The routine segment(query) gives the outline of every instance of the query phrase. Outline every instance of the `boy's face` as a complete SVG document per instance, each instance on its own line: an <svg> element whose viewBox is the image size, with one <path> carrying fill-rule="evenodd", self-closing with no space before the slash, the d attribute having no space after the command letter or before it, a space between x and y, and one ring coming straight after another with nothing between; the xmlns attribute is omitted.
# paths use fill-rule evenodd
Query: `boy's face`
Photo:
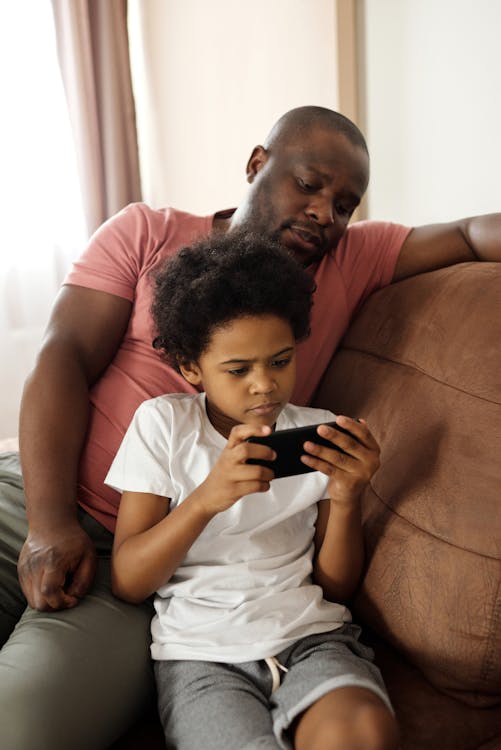
<svg viewBox="0 0 501 750"><path fill-rule="evenodd" d="M197 385L201 384L206 393L208 415L215 428L227 438L233 426L240 424L248 424L273 426L280 412L289 400L295 384L295 340L290 324L286 321L273 315L241 317L215 330L211 337L209 345L200 357L198 362L181 368L184 377L191 383Z"/></svg>

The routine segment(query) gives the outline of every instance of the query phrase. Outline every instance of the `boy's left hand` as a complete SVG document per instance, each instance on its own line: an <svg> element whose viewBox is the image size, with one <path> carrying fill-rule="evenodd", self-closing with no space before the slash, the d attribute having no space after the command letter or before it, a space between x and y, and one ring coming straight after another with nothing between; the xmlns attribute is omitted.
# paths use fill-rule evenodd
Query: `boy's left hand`
<svg viewBox="0 0 501 750"><path fill-rule="evenodd" d="M337 424L350 432L353 436L347 435L327 425L322 425L316 429L318 434L343 449L345 453L340 452L334 448L325 447L309 441L305 442L304 448L308 455L303 456L301 460L307 465L329 476L328 492L331 500L342 503L350 503L357 499L380 465L380 447L369 429L365 420L356 421L345 416L339 416L335 419Z"/></svg>

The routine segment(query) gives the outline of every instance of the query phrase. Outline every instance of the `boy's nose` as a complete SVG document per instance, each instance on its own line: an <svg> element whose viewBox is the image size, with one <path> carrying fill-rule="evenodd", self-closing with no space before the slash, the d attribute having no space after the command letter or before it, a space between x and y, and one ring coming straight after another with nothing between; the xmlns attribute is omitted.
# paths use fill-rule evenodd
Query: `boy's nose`
<svg viewBox="0 0 501 750"><path fill-rule="evenodd" d="M274 379L270 376L264 373L256 376L253 381L252 388L254 393L270 393L275 389L276 385Z"/></svg>

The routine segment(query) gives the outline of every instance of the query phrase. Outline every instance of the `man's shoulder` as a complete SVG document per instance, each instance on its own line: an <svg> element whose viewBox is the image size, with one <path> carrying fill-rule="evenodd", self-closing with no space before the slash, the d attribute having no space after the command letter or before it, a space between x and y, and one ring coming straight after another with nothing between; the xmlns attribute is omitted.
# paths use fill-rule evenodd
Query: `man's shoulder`
<svg viewBox="0 0 501 750"><path fill-rule="evenodd" d="M199 225L205 225L212 222L214 214L197 214L171 206L167 206L156 208L144 202L135 202L126 206L117 216L122 216L132 222L137 223L144 223L148 225L160 227L170 225L191 225L195 227Z"/></svg>
<svg viewBox="0 0 501 750"><path fill-rule="evenodd" d="M388 265L390 276L383 285L390 281L396 259L406 238L411 230L411 228L401 224L387 221L363 220L349 226L329 260L340 269L341 273L350 277L355 270L359 274L364 267L371 275L373 270ZM386 271L383 276L387 276Z"/></svg>
<svg viewBox="0 0 501 750"><path fill-rule="evenodd" d="M363 242L367 239L381 238L387 235L391 236L397 234L408 232L409 228L401 224L389 221L377 220L361 220L349 225L341 241L342 242Z"/></svg>

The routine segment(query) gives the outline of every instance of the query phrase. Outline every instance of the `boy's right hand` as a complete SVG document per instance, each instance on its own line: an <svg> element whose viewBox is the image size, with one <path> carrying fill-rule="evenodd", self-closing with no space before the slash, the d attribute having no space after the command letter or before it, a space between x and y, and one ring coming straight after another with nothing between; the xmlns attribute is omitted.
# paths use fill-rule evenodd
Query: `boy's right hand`
<svg viewBox="0 0 501 750"><path fill-rule="evenodd" d="M246 442L248 437L269 435L272 431L271 427L242 424L232 428L226 445L220 457L207 477L198 489L199 500L208 514L213 515L225 511L244 495L268 491L274 475L272 470L264 466L246 463L248 458L257 458L271 461L276 458L275 452L267 446Z"/></svg>

